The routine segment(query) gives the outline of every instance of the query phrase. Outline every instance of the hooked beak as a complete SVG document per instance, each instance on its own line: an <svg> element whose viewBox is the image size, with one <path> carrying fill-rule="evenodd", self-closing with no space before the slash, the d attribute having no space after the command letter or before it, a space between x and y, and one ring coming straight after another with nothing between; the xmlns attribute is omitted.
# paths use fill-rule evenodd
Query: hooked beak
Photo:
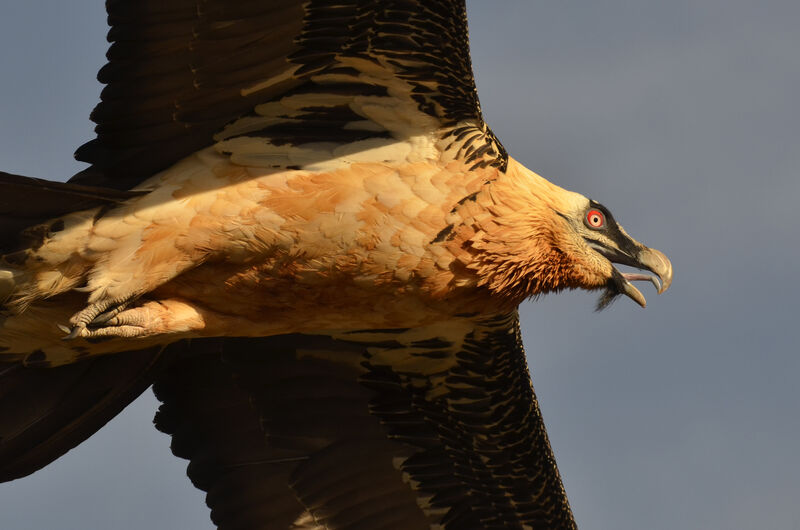
<svg viewBox="0 0 800 530"><path fill-rule="evenodd" d="M660 251L639 245L631 254L624 253L616 249L594 246L595 250L612 262L650 271L656 275L637 273L621 273L615 267L608 290L598 302L598 309L602 309L610 303L617 294L624 294L642 306L646 308L646 300L642 293L630 282L639 281L650 281L655 287L659 295L668 289L671 284L673 275L672 266L668 258Z"/></svg>
<svg viewBox="0 0 800 530"><path fill-rule="evenodd" d="M638 303L641 307L646 307L646 300L642 293L630 282L637 281L650 281L655 287L658 294L665 292L671 284L672 280L672 268L671 263L667 257L661 252L657 250L644 247L639 253L637 257L636 263L627 263L630 265L641 269L645 269L653 272L656 276L638 273L621 273L622 282L618 287L621 293L626 295Z"/></svg>

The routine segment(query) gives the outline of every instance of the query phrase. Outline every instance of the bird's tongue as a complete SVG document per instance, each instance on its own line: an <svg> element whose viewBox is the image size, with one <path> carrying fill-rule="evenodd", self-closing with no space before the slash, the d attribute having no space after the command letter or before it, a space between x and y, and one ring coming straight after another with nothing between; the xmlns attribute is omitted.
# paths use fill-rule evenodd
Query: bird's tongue
<svg viewBox="0 0 800 530"><path fill-rule="evenodd" d="M650 281L656 288L657 292L662 293L662 287L661 283L657 277L653 275L640 273L622 273L622 275L628 282L635 281Z"/></svg>

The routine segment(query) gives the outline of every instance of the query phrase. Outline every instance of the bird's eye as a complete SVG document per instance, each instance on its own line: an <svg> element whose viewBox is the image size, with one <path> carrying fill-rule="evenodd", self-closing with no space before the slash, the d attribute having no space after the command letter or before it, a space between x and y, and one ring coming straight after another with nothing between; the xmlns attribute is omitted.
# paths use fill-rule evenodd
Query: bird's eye
<svg viewBox="0 0 800 530"><path fill-rule="evenodd" d="M595 209L587 211L586 218L586 222L589 227L597 229L602 228L605 224L605 219L603 213Z"/></svg>

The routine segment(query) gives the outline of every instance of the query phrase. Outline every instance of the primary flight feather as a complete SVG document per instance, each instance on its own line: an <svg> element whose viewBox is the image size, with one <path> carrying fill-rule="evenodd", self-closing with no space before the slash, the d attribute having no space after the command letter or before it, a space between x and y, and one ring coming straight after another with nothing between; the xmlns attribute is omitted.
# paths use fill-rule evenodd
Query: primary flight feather
<svg viewBox="0 0 800 530"><path fill-rule="evenodd" d="M520 337L516 307L528 297L575 288L600 291L600 308L622 293L644 306L645 300L632 281L650 280L661 293L672 281L672 268L666 256L631 239L603 205L552 184L511 158L483 121L471 72L464 2L108 0L110 59L98 76L107 85L93 113L98 138L78 149L78 157L92 165L64 184L0 174L2 229L0 233L0 479L11 480L39 469L92 434L152 383L162 404L155 425L173 436L173 453L190 460L189 477L204 491L219 528L575 528L532 389ZM620 272L613 263L647 269L657 276Z"/></svg>

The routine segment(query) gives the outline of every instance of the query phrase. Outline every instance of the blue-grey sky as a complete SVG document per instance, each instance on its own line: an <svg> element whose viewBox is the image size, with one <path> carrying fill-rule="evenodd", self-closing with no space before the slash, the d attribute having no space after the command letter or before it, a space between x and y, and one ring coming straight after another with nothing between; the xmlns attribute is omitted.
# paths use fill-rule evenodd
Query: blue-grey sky
<svg viewBox="0 0 800 530"><path fill-rule="evenodd" d="M603 202L635 238L668 254L676 270L673 288L661 297L646 288L647 310L621 299L603 313L593 313L595 297L582 292L549 297L522 306L524 339L545 420L578 524L586 530L800 530L800 400L797 393L800 365L798 352L800 244L796 223L800 201L800 3L793 0L655 0L590 2L476 1L469 2L474 65L485 117L512 155L554 182ZM62 180L82 168L72 158L73 149L93 136L87 115L100 96L95 74L104 61L105 14L101 0L1 0L0 35L0 170ZM148 393L90 440L38 474L0 487L0 529L211 529L202 496L185 477L185 462L170 455L168 438L151 428L155 399Z"/></svg>

